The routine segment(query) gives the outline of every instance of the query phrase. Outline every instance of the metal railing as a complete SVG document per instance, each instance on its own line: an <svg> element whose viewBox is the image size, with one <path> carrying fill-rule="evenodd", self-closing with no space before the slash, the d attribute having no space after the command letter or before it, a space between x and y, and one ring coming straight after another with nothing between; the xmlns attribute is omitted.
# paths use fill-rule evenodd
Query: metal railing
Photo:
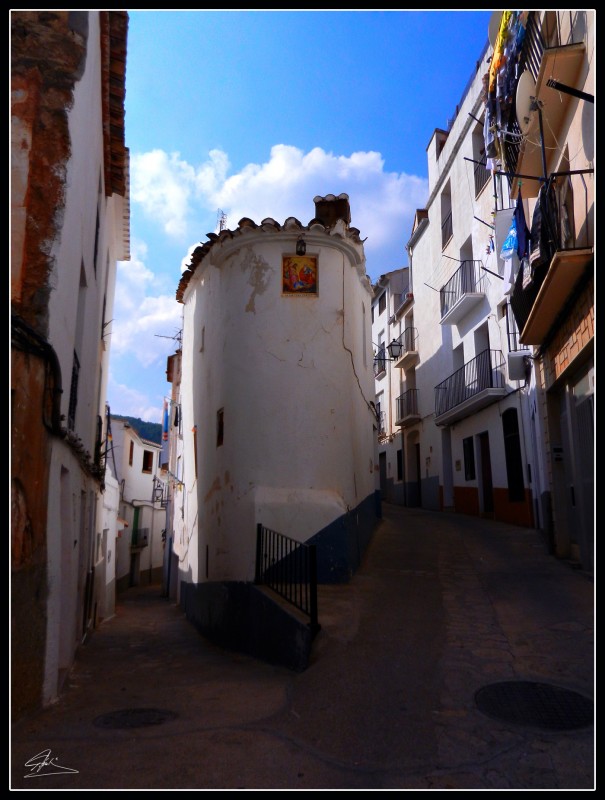
<svg viewBox="0 0 605 800"><path fill-rule="evenodd" d="M417 389L409 389L397 398L396 405L397 420L404 420L406 417L418 415Z"/></svg>
<svg viewBox="0 0 605 800"><path fill-rule="evenodd" d="M485 275L482 270L482 262L477 260L465 260L451 278L440 290L441 319L443 318L460 299L465 293L476 293L484 291Z"/></svg>
<svg viewBox="0 0 605 800"><path fill-rule="evenodd" d="M487 168L484 160L482 163L475 165L474 171L474 175L475 197L477 197L480 193L491 177L491 172Z"/></svg>
<svg viewBox="0 0 605 800"><path fill-rule="evenodd" d="M385 346L381 346L374 356L374 362L373 366L374 370L374 376L377 377L382 373L386 371L386 351Z"/></svg>
<svg viewBox="0 0 605 800"><path fill-rule="evenodd" d="M416 327L408 327L394 340L402 346L400 358L404 356L408 353L417 351L417 345L418 333Z"/></svg>
<svg viewBox="0 0 605 800"><path fill-rule="evenodd" d="M589 185L585 176L594 174L592 169L551 173L543 189L549 201L549 212L542 220L542 225L548 230L547 245L540 245L542 252L532 265L529 275L519 274L510 300L518 330L522 331L529 317L535 301L548 272L553 257L557 254L572 254L576 251L594 247L594 189ZM557 269L565 269L564 258ZM527 265L523 269L530 269Z"/></svg>
<svg viewBox="0 0 605 800"><path fill-rule="evenodd" d="M257 523L255 584L267 586L304 614L309 617L309 625L313 635L319 631L317 595L317 571L316 546L299 542Z"/></svg>
<svg viewBox="0 0 605 800"><path fill-rule="evenodd" d="M435 416L438 417L472 397L487 389L505 387L504 374L504 368L505 362L501 351L486 349L451 375L444 381L435 387Z"/></svg>

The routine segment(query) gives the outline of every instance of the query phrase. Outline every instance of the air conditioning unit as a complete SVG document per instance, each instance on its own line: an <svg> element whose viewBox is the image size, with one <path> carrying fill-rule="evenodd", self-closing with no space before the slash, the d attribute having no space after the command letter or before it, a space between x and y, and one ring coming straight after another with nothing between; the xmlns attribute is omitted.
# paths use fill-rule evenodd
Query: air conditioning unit
<svg viewBox="0 0 605 800"><path fill-rule="evenodd" d="M527 366L530 361L528 353L523 351L515 351L508 354L508 374L510 380L526 380L527 376Z"/></svg>

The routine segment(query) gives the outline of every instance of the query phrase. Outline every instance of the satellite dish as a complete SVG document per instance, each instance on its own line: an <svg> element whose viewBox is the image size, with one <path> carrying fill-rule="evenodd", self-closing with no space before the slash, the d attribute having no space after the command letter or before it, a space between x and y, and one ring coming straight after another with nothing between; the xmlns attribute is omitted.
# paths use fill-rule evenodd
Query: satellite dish
<svg viewBox="0 0 605 800"><path fill-rule="evenodd" d="M489 42L492 48L494 48L499 30L502 16L503 12L502 10L494 10L490 19L488 26L488 36Z"/></svg>
<svg viewBox="0 0 605 800"><path fill-rule="evenodd" d="M520 129L523 134L527 134L530 126L532 108L536 93L536 86L533 77L529 71L525 70L520 77L517 85L516 94L516 111L517 121Z"/></svg>

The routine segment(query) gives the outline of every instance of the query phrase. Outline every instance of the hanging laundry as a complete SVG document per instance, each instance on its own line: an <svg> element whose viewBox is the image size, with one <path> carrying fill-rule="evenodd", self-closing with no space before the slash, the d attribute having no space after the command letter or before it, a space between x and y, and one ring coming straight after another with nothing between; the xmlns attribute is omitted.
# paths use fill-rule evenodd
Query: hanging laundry
<svg viewBox="0 0 605 800"><path fill-rule="evenodd" d="M517 254L520 260L529 255L529 250L530 232L526 222L524 207L521 195L521 189L519 186L517 202L514 214L514 219L516 224L517 240Z"/></svg>

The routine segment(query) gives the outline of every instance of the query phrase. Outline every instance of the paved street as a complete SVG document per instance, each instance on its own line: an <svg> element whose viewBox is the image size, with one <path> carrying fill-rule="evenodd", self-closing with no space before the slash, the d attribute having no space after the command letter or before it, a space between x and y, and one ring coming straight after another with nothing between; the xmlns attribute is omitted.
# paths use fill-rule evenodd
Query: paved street
<svg viewBox="0 0 605 800"><path fill-rule="evenodd" d="M12 790L98 789L298 790L477 789L594 790L594 729L591 718L594 693L594 584L591 578L549 554L539 532L476 518L387 505L359 571L348 585L320 586L319 615L321 626L309 668L301 674L214 647L191 626L175 603L161 597L159 586L129 590L119 598L115 617L105 622L80 650L63 696L55 705L11 727ZM495 702L495 711L484 708L484 700Z"/></svg>

